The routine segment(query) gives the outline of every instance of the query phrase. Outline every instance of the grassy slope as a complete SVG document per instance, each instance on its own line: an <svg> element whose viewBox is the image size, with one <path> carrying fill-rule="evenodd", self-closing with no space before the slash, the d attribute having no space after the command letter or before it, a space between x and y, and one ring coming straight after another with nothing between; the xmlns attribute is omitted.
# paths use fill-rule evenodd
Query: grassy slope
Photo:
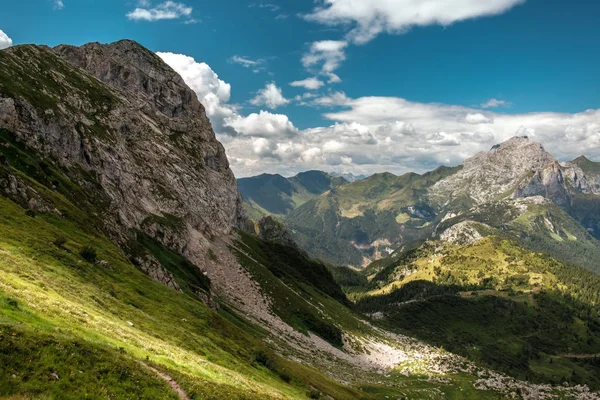
<svg viewBox="0 0 600 400"><path fill-rule="evenodd" d="M427 188L439 180L455 172L456 168L441 167L422 176L412 173L399 176L387 173L373 175L363 180L342 186L304 204L290 213L286 220L293 232L295 240L312 255L335 264L348 264L358 266L362 264L364 256L373 256L375 250L381 251L388 246L384 244L375 249L368 246L377 239L385 239L411 241L430 234L432 226L431 222L435 217L429 208L426 198ZM417 210L426 212L420 217L407 209L415 205ZM354 244L364 248L359 249Z"/></svg>
<svg viewBox="0 0 600 400"><path fill-rule="evenodd" d="M266 215L272 215L282 217L297 207L331 189L348 183L342 178L333 176L321 171L307 171L290 178L285 178L279 175L264 174L253 177L239 179L237 184L244 199L244 206L250 218L257 220Z"/></svg>
<svg viewBox="0 0 600 400"><path fill-rule="evenodd" d="M594 271L599 271L600 261L600 242L587 232L585 228L554 203L529 204L527 211L521 214L512 204L503 202L484 204L445 221L437 228L437 232L442 232L447 228L461 221L470 220L482 223L499 230L497 234L501 234L509 238L521 241L523 246L533 251L544 252L561 261L576 264Z"/></svg>
<svg viewBox="0 0 600 400"><path fill-rule="evenodd" d="M387 317L382 321L385 327L414 335L439 346L518 377L540 382L563 382L586 383L596 388L600 387L600 366L594 357L576 359L568 354L596 354L600 352L600 279L597 275L573 266L567 266L541 254L528 252L509 242L491 237L469 247L448 246L442 250L430 244L404 255L371 281L371 289L358 303L358 307L365 312L383 311Z"/></svg>
<svg viewBox="0 0 600 400"><path fill-rule="evenodd" d="M130 365L137 365L133 360L147 358L184 375L191 388L198 386L197 396L218 398L220 393L229 393L228 398L266 398L279 395L301 398L312 384L325 393L340 393L339 398L355 398L352 389L344 389L326 378L294 363L288 363L269 352L257 337L243 332L259 332L223 310L221 316L210 310L195 297L190 289L206 288L207 284L181 258L149 240L142 241L174 274L184 289L184 293L175 292L149 279L130 264L121 251L94 229L96 221L68 200L67 196L88 207L93 207L87 200L88 194L60 173L49 160L42 160L29 153L25 148L11 141L8 134L4 133L3 151L12 168L0 166L1 172L15 174L61 211L62 217L54 214L42 214L35 217L27 216L24 209L4 197L0 197L0 272L0 290L3 305L0 320L33 348L42 348L49 341L79 346L98 355L100 361L112 358L116 350L121 348ZM2 371L12 385L2 386L0 394L40 392L51 394L56 386L52 380L42 381L29 374L35 363ZM65 396L80 397L82 390L99 395L97 386L90 386L98 374L96 369L76 373L69 387L60 387ZM83 245L91 245L98 250L98 258L108 262L108 268L83 261L78 253ZM68 370L69 354L63 351L48 356L55 360L55 369ZM254 361L258 351L267 351L269 361L262 364ZM148 390L165 390L161 382L148 380ZM106 365L107 385L113 386L111 367ZM61 248L52 244L60 236L68 241ZM124 379L122 389L114 388L116 394L126 390L128 379ZM16 355L4 352L0 357L13 357ZM227 320L235 321L240 327L236 327ZM145 398L141 391L137 398Z"/></svg>

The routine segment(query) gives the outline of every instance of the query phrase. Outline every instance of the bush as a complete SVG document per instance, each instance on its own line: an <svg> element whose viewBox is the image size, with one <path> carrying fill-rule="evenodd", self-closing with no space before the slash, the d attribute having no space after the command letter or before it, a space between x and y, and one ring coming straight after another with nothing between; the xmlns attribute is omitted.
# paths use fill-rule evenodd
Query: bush
<svg viewBox="0 0 600 400"><path fill-rule="evenodd" d="M213 261L218 261L218 259L216 255L213 250L209 248L208 251L208 258Z"/></svg>
<svg viewBox="0 0 600 400"><path fill-rule="evenodd" d="M257 363L262 365L271 371L275 373L286 383L290 383L292 378L289 373L278 364L277 359L266 351L262 349L256 349L254 352L254 361Z"/></svg>
<svg viewBox="0 0 600 400"><path fill-rule="evenodd" d="M68 241L62 236L60 236L56 238L53 243L54 245L60 248L64 247L62 246Z"/></svg>
<svg viewBox="0 0 600 400"><path fill-rule="evenodd" d="M89 246L85 246L83 247L82 247L79 253L82 258L89 262L95 262L97 257L97 253L95 249L93 247Z"/></svg>
<svg viewBox="0 0 600 400"><path fill-rule="evenodd" d="M307 396L311 399L315 399L317 400L321 398L321 394L318 390L314 389L311 389L307 394Z"/></svg>
<svg viewBox="0 0 600 400"><path fill-rule="evenodd" d="M31 209L27 209L25 212L25 215L30 216L28 217L34 218L36 217L36 213L35 211Z"/></svg>

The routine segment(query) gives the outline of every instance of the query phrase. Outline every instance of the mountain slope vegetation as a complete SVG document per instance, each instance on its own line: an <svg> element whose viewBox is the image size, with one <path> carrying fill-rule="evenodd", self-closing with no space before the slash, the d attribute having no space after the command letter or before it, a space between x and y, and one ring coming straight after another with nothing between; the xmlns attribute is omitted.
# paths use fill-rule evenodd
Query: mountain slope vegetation
<svg viewBox="0 0 600 400"><path fill-rule="evenodd" d="M600 366L597 356L600 351L600 276L585 269L559 262L541 253L533 253L521 248L513 242L496 237L487 237L465 247L442 242L429 242L418 248L399 255L369 281L369 289L357 296L357 307L362 311L377 318L378 322L389 329L413 335L514 376L536 382L554 382L587 383L597 388L600 384L597 378Z"/></svg>
<svg viewBox="0 0 600 400"><path fill-rule="evenodd" d="M327 191L347 183L343 177L335 177L321 171L306 171L289 178L285 178L277 174L264 174L254 177L237 179L238 187L244 200L244 207L249 217L257 221L267 214L279 217L283 217L296 208Z"/></svg>
<svg viewBox="0 0 600 400"><path fill-rule="evenodd" d="M442 168L425 175L410 174L400 177L384 174L350 184L318 173L302 174L289 180L298 190L290 195L298 213L322 230L326 217L341 223L337 255L361 245L370 244L355 259L377 248L381 256L392 252L392 242L375 245L380 233L398 232L415 244L434 234L444 240L451 272L431 275L435 293L451 297L446 305L468 293L482 291L479 274L459 273L484 264L500 279L485 281L491 296L501 297L509 284L519 297L529 290L539 308L518 308L519 321L526 321L533 341L506 333L504 340L515 339L518 345L470 352L468 344L495 344L486 332L459 342L448 351L463 325L477 332L482 323L427 326L426 319L409 330L391 302L398 285L411 284L395 275L401 251L371 267L369 278L318 261L279 234L280 222L256 224L265 231L254 236L223 147L216 139L202 105L182 79L156 55L131 40L107 44L91 43L78 47L17 46L0 51L0 203L0 396L11 398L333 399L428 398L526 398L542 392L550 398L576 398L590 394L588 386L596 387L594 364L585 369L578 358L597 348L597 290L595 278L545 257L486 238L485 255L461 254L474 247L447 243L474 239L467 234L487 236L501 229L490 222L460 221L438 233L436 229L445 217L429 194L434 186L463 170ZM530 220L547 227L549 239L566 242L585 237L561 212L539 219L533 211ZM540 333L558 320L567 333L563 339ZM522 362L525 347L541 359L537 370L528 357L527 369ZM412 245L416 260L438 242ZM595 195L589 180L579 180L583 195ZM522 379L546 383L581 382L582 386L539 385ZM427 318L438 309L429 307L411 318ZM562 370L545 373L552 358ZM472 222L478 227L447 232ZM503 224L518 224L521 213ZM495 306L483 305L492 314L498 313ZM532 317L547 318L537 324L529 321ZM362 233L352 237L354 224ZM311 228L298 222L298 230Z"/></svg>

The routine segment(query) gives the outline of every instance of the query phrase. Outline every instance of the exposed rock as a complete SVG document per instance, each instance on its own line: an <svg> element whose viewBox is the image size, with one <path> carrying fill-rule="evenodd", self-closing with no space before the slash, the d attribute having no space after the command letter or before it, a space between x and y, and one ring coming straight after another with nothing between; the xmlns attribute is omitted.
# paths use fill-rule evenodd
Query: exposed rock
<svg viewBox="0 0 600 400"><path fill-rule="evenodd" d="M183 82L182 78L158 57L135 42L125 40L106 45L91 43L81 47L59 46L54 49L33 45L15 46L0 52L0 69L13 74L16 81L28 79L29 85L34 84L37 95L31 95L29 86L15 88L0 86L0 126L36 152L55 161L71 180L88 192L94 207L106 214L102 219L105 229L118 243L126 244L134 230L140 230L193 261L203 260L208 241L215 235L227 235L234 229L247 227L240 196L223 147L217 140L204 110L193 91ZM153 261L140 262L148 275L178 290L171 276ZM0 186L29 201L36 196L29 190L21 187L11 178L3 178Z"/></svg>
<svg viewBox="0 0 600 400"><path fill-rule="evenodd" d="M462 221L452 226L441 233L440 238L442 240L457 245L462 246L471 245L484 238L484 235L478 231L481 230L483 224L472 221Z"/></svg>
<svg viewBox="0 0 600 400"><path fill-rule="evenodd" d="M264 240L277 243L288 246L296 246L296 245L291 235L282 223L270 216L266 216L256 223L255 228L257 235Z"/></svg>
<svg viewBox="0 0 600 400"><path fill-rule="evenodd" d="M175 290L181 290L180 286L176 281L172 274L162 266L158 260L152 256L148 254L137 257L132 260L135 265L143 271L151 278Z"/></svg>
<svg viewBox="0 0 600 400"><path fill-rule="evenodd" d="M495 200L501 197L511 196L518 186L529 180L531 175L557 162L550 154L546 152L541 144L531 141L526 137L514 137L500 145L496 145L488 152L482 152L467 160L463 164L463 168L455 174L436 183L431 189L431 193L440 202L445 202L462 196L466 196L478 204Z"/></svg>

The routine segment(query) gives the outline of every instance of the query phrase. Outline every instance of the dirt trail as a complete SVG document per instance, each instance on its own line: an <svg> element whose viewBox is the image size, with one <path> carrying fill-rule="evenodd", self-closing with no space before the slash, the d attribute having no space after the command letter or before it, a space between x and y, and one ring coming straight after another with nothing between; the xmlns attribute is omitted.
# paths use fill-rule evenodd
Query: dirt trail
<svg viewBox="0 0 600 400"><path fill-rule="evenodd" d="M178 395L182 400L190 400L190 399L185 392L177 382L172 378L168 375L142 362L140 362L142 366L152 371L162 379L168 383L171 387Z"/></svg>
<svg viewBox="0 0 600 400"><path fill-rule="evenodd" d="M583 359L596 358L600 358L600 353L596 354L574 354L568 353L566 354L561 354L556 356L556 357L569 358Z"/></svg>

